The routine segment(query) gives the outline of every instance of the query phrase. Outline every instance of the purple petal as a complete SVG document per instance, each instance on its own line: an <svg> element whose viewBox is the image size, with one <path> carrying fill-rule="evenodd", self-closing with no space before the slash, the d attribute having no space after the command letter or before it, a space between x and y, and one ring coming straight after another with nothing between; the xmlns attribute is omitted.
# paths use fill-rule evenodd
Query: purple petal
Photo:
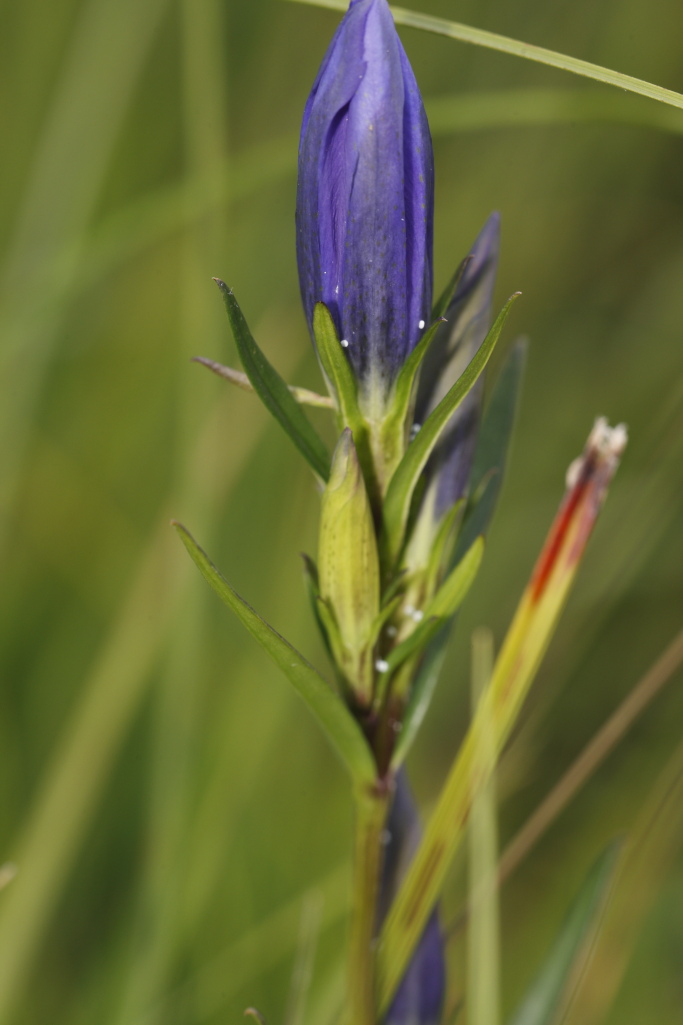
<svg viewBox="0 0 683 1025"><path fill-rule="evenodd" d="M441 1018L446 984L444 950L444 942L436 909L429 918L422 937L414 953L385 1020L385 1025L437 1025ZM398 773L394 798L387 825L390 838L386 851L380 902L380 916L384 917L415 852L421 836L421 830L416 808L407 780L405 770L401 769Z"/></svg>
<svg viewBox="0 0 683 1025"><path fill-rule="evenodd" d="M301 291L306 315L311 328L315 303L322 300L330 308L340 337L348 342L347 353L365 396L374 391L384 401L398 370L422 333L421 324L429 319L432 285L433 199L433 161L431 139L418 87L395 28L386 0L355 0L339 27L325 57L305 109L300 143L297 203L297 250Z"/></svg>

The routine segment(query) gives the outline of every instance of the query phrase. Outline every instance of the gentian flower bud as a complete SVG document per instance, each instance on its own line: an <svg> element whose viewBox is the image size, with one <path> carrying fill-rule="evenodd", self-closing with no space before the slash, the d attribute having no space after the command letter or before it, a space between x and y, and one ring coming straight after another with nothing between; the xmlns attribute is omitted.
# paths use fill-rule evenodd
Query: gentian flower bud
<svg viewBox="0 0 683 1025"><path fill-rule="evenodd" d="M446 975L444 949L445 944L436 909L430 916L421 939L413 955L385 1019L385 1025L437 1025L441 1018L446 986ZM403 878L419 844L422 832L414 799L409 786L405 769L401 767L396 778L396 787L386 827L388 838L383 869L380 902L380 917L383 918Z"/></svg>
<svg viewBox="0 0 683 1025"><path fill-rule="evenodd" d="M305 109L300 143L296 222L298 264L303 305L312 335L315 302L327 304L359 384L359 398L366 416L382 417L397 373L430 319L432 292L433 206L433 157L430 133L416 80L397 34L387 0L352 0L322 63Z"/></svg>
<svg viewBox="0 0 683 1025"><path fill-rule="evenodd" d="M351 432L348 428L343 431L334 453L330 477L322 499L319 551L319 577L320 597L332 613L338 633L336 656L339 667L361 703L367 702L371 694L374 672L372 660L374 633L380 606L380 587L379 564L373 518L363 476L354 445Z"/></svg>

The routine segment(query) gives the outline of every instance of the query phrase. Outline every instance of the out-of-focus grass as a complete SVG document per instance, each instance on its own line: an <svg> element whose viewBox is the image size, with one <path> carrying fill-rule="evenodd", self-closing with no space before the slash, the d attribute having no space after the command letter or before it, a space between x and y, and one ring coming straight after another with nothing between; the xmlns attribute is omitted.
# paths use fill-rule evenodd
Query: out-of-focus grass
<svg viewBox="0 0 683 1025"><path fill-rule="evenodd" d="M0 864L17 861L20 874L0 892L0 1024L191 1025L233 1020L254 1003L275 1023L301 1005L309 1022L327 1022L340 992L350 815L344 777L286 684L214 601L166 525L171 514L188 523L246 598L323 666L300 581L298 551L315 549L316 495L305 467L255 401L188 363L192 354L235 360L212 274L229 280L270 358L292 381L319 385L296 295L293 219L295 150L300 113L336 15L277 2L30 0L0 8L0 127L3 137L0 297L0 519L4 586L0 603ZM681 625L683 373L683 141L677 112L565 80L559 73L414 32L403 35L434 119L437 163L437 285L446 280L492 207L504 214L500 297L522 288L515 324L532 338L530 364L510 475L480 579L462 618L442 686L411 761L418 792L427 803L436 792L468 716L469 634L483 622L500 638L561 493L563 474L597 412L628 421L633 439L562 625L500 778L503 845ZM504 1007L515 1005L594 856L614 834L628 832L681 737L683 694L674 682L547 836L502 893ZM548 5L414 0L415 9L477 24L680 90L681 6L672 0ZM679 1023L683 864L668 836L660 892L608 1023ZM291 992L302 912L323 895L311 993ZM626 922L644 903L635 882L617 907ZM458 873L446 897L446 916L458 913ZM584 999L599 1005L594 976ZM620 959L618 929L607 938Z"/></svg>

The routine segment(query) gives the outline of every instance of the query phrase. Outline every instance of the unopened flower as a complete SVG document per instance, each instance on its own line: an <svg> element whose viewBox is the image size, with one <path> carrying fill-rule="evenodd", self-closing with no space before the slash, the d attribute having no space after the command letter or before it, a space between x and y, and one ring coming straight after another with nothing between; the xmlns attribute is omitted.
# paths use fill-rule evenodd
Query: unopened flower
<svg viewBox="0 0 683 1025"><path fill-rule="evenodd" d="M433 199L433 155L429 130L418 86L393 22L387 0L353 0L327 52L305 109L300 143L297 206L297 253L303 305L312 332L314 305L321 300L328 306L356 377L362 406L369 416L383 414L395 376L430 320L432 291Z"/></svg>
<svg viewBox="0 0 683 1025"><path fill-rule="evenodd" d="M380 588L378 555L372 515L364 481L350 430L346 429L341 435L334 454L330 478L322 498L319 550L320 596L332 617L330 636L339 668L360 704L370 702L374 672L372 654L375 626L379 612Z"/></svg>

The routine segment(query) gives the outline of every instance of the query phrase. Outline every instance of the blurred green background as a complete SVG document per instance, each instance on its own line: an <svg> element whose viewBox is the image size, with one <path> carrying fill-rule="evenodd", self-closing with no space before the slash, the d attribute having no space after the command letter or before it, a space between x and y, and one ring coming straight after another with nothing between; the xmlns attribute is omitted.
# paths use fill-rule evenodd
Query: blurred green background
<svg viewBox="0 0 683 1025"><path fill-rule="evenodd" d="M188 361L196 354L236 363L213 274L231 283L262 347L290 381L320 387L298 299L293 226L297 132L303 104L338 15L270 0L28 0L0 5L0 127L2 135L0 318L0 604L0 862L15 861L21 873L0 895L0 1025L207 1025L240 1020L245 1006L255 1003L273 1025L296 1025L306 971L306 936L320 935L305 1021L329 1023L341 994L351 815L346 779L287 684L208 590L167 524L172 515L187 523L241 593L274 625L323 666L304 595L298 552L315 550L318 501L306 466L257 402ZM683 114L539 66L414 31L401 33L433 116L437 169L436 279L442 287L492 208L503 213L503 246L498 298L523 290L506 333L531 337L530 359L509 476L480 577L459 623L447 671L410 763L416 790L425 807L433 800L468 720L469 634L485 623L500 641L563 490L563 477L598 413L629 423L632 440L565 615L501 771L501 841L507 841L681 627L683 616ZM646 834L650 842L614 897L619 923L598 955L576 1007L577 1024L679 1025L683 1017L683 809L674 802L651 830L642 814L682 739L683 697L680 672L505 886L503 893L504 1004L512 1008L531 978L589 864L614 835ZM414 0L413 8L475 24L683 90L681 1ZM461 865L445 898L445 920L456 918L463 894ZM463 976L461 942L451 952L454 1002Z"/></svg>

